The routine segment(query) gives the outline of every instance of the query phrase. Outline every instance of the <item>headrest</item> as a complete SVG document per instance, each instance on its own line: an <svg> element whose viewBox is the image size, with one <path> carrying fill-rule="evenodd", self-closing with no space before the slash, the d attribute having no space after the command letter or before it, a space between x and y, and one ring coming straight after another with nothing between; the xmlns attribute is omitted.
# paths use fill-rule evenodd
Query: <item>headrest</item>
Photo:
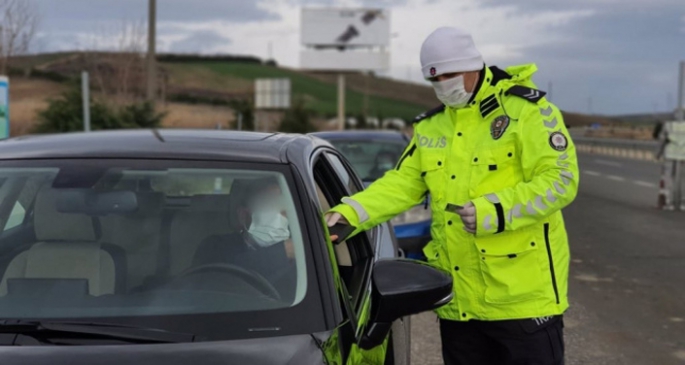
<svg viewBox="0 0 685 365"><path fill-rule="evenodd" d="M212 195L196 195L191 197L190 208L189 210L193 211L216 212L228 212L230 206L231 196L223 194L214 194Z"/></svg>
<svg viewBox="0 0 685 365"><path fill-rule="evenodd" d="M136 192L137 206L137 210L133 212L126 215L134 217L141 216L146 217L160 215L164 207L165 201L165 196L163 193L151 192Z"/></svg>
<svg viewBox="0 0 685 365"><path fill-rule="evenodd" d="M95 218L79 213L62 213L57 210L57 202L63 195L63 191L55 189L43 189L37 195L35 207L35 231L37 240L42 241L95 241L99 238L95 226Z"/></svg>

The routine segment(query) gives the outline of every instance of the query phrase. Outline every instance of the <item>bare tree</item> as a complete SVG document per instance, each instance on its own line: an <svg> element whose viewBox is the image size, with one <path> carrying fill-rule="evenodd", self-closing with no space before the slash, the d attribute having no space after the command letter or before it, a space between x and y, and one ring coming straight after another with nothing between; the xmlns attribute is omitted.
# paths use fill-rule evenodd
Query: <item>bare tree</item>
<svg viewBox="0 0 685 365"><path fill-rule="evenodd" d="M121 104L141 97L144 74L145 27L143 22L134 22L124 21L119 29L113 32L104 32L101 36L93 38L91 50L84 53L85 61L100 94L108 103Z"/></svg>
<svg viewBox="0 0 685 365"><path fill-rule="evenodd" d="M38 16L35 6L31 0L0 0L0 74L6 74L8 70L8 64L11 58L18 55L25 54L29 49L36 32L38 21Z"/></svg>

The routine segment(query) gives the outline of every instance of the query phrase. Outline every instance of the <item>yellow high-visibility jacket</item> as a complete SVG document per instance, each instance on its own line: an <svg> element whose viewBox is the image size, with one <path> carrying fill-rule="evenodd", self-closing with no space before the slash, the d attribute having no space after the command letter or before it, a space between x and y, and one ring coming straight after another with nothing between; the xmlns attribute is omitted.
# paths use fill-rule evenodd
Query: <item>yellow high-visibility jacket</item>
<svg viewBox="0 0 685 365"><path fill-rule="evenodd" d="M481 71L482 84L470 105L457 109L441 106L417 118L412 140L395 168L361 192L345 199L330 211L341 213L360 232L386 221L421 202L430 193L432 214L431 241L424 249L428 262L452 273L454 281L454 300L436 311L441 318L452 320L498 320L530 318L562 314L568 307L567 292L570 254L561 209L573 201L577 193L579 178L576 151L558 108L544 98L545 93L536 89L530 78L537 69L534 64L501 69L493 67ZM477 235L466 232L459 216L454 211L468 202L474 202L477 216Z"/></svg>

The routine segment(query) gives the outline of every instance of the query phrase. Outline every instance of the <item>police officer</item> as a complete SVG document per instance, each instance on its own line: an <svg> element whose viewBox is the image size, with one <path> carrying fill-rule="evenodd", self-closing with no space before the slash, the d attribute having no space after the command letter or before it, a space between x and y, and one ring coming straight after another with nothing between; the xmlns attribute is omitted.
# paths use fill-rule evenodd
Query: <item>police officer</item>
<svg viewBox="0 0 685 365"><path fill-rule="evenodd" d="M416 118L412 140L395 167L364 191L344 199L325 216L330 227L338 221L356 226L355 233L367 230L420 203L430 193L433 220L431 229L432 241L423 249L428 262L451 273L454 281L454 300L437 311L440 321L444 364L476 365L481 364L563 364L563 313L568 308L567 289L569 262L569 247L561 209L573 201L577 192L579 177L575 150L558 108L545 99L545 92L538 90L530 79L537 69L535 65L513 66L505 70L486 66L469 33L458 28L442 27L428 36L421 48L421 63L424 76L431 82L442 105Z"/></svg>

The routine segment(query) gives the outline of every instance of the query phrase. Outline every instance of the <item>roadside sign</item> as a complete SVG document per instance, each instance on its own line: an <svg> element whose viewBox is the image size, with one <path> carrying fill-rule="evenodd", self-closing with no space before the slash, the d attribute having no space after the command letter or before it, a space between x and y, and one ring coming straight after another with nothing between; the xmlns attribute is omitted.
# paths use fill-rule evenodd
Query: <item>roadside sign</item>
<svg viewBox="0 0 685 365"><path fill-rule="evenodd" d="M9 78L0 75L0 139L4 139L9 138L10 131L9 108Z"/></svg>
<svg viewBox="0 0 685 365"><path fill-rule="evenodd" d="M685 122L667 122L665 125L668 141L665 148L664 157L668 160L685 161Z"/></svg>

